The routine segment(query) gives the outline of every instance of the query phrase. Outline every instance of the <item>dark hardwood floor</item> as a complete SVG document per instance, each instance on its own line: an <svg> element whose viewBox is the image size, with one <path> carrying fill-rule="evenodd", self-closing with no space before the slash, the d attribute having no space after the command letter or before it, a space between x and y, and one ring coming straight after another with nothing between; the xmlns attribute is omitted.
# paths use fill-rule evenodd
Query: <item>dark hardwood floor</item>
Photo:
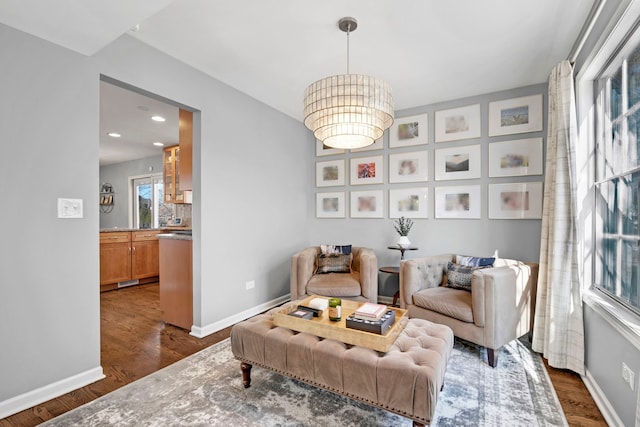
<svg viewBox="0 0 640 427"><path fill-rule="evenodd" d="M229 337L230 327L202 339L193 338L184 330L163 323L160 319L158 284L149 284L102 293L101 296L101 364L107 378L1 420L0 427L16 426L25 427L34 426L97 398L173 363L183 358ZM579 376L570 372L547 367L549 373L570 426L603 426L607 425Z"/></svg>

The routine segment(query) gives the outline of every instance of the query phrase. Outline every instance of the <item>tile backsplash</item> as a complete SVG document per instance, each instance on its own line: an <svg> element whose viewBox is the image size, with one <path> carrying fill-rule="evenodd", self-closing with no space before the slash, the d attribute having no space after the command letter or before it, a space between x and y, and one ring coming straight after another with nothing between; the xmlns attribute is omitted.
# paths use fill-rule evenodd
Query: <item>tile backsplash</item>
<svg viewBox="0 0 640 427"><path fill-rule="evenodd" d="M161 227L165 226L175 218L182 218L182 222L186 228L192 226L192 204L183 204L163 203L160 208L159 215L159 223Z"/></svg>

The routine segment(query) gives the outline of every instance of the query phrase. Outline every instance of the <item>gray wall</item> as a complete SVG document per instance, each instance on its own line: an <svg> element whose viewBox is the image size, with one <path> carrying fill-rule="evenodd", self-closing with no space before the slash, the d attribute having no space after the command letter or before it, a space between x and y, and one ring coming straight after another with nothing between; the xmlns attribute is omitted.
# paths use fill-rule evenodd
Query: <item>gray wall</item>
<svg viewBox="0 0 640 427"><path fill-rule="evenodd" d="M315 152L310 155L310 163L346 157L348 170L350 158L378 155L384 155L385 173L385 185L349 186L349 172L346 187L315 187L315 167L310 168L308 173L311 183L308 194L311 244L351 244L372 248L376 253L379 265L397 265L399 261L399 251L388 250L387 246L397 243L398 236L393 227L393 220L389 218L388 189L428 186L429 219L416 219L409 236L411 241L419 250L406 253L406 259L451 252L475 255L490 256L497 248L501 257L535 262L539 260L541 220L504 220L488 219L487 192L489 183L506 183L530 181L543 181L543 175L522 177L488 178L488 144L492 142L539 137L543 137L543 146L546 141L547 87L547 83L450 101L396 112L397 118L428 112L429 145L389 149L387 131L384 137L384 150L350 153L343 155L315 157ZM488 102L523 96L542 93L544 125L542 132L492 137L488 137ZM481 180L434 181L434 149L474 144L481 144L482 159ZM438 186L471 185L481 183L482 199L482 216L480 220L434 219L434 188ZM479 104L481 105L481 138L434 144L434 111ZM388 155L392 153L428 150L428 183L388 184ZM349 191L384 189L384 219L352 219L348 217ZM346 191L347 219L319 219L315 217L316 192ZM379 294L390 296L397 290L397 279L380 273Z"/></svg>
<svg viewBox="0 0 640 427"><path fill-rule="evenodd" d="M626 426L634 426L637 408L640 367L640 349L634 345L605 319L600 313L585 304L584 309L585 339L585 364L587 369L613 410ZM608 27L618 21L617 14L619 8L629 2L625 0L608 0L601 14L577 59L574 68L574 76L578 75L590 57L599 47L599 40L608 33ZM627 384L621 379L622 362L626 363L636 374L636 391L631 391ZM593 262L592 256L593 252L591 246L587 246L582 250L588 255L585 265L585 277L591 278L590 270ZM591 229L593 216L589 216L585 222L585 228ZM587 282L584 286L589 287L593 283ZM590 196L590 202L593 203L594 198ZM582 120L590 120L585 116Z"/></svg>
<svg viewBox="0 0 640 427"><path fill-rule="evenodd" d="M113 210L108 213L100 212L100 228L125 228L129 227L129 202L128 198L129 192L129 177L143 175L163 173L163 158L161 153L157 156L104 166L99 167L99 186L106 182L110 183L113 187L115 193ZM149 171L150 166L153 170Z"/></svg>
<svg viewBox="0 0 640 427"><path fill-rule="evenodd" d="M98 227L98 134L99 76L94 64L86 58L0 24L0 50L3 54L3 64L0 68L0 133L3 151L0 161L3 207L0 211L0 221L6 225L0 246L0 383L0 403L9 398L98 367L100 363ZM59 197L84 199L84 219L57 219L57 201Z"/></svg>
<svg viewBox="0 0 640 427"><path fill-rule="evenodd" d="M3 232L0 261L0 339L4 345L0 355L0 406L3 401L99 366L99 277L98 156L99 79L100 73L199 110L195 113L194 166L194 325L203 327L288 293L289 254L308 244L307 223L308 160L313 143L304 125L126 35L90 58L81 56L0 24L0 49L6 62L0 69L0 128L4 151L0 165L4 198L14 208L2 210L2 223L12 225ZM86 207L84 220L57 220L55 214L57 197L83 198ZM256 279L256 289L245 291L245 281Z"/></svg>

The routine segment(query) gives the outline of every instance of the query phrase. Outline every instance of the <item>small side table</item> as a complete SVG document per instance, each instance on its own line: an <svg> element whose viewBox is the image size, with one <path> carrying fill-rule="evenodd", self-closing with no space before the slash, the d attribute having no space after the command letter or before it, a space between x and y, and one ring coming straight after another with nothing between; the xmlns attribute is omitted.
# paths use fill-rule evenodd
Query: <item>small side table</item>
<svg viewBox="0 0 640 427"><path fill-rule="evenodd" d="M385 273L398 276L398 281L399 279L400 266L386 266L384 267L380 267L378 271ZM418 250L418 247L402 247L395 245L397 246L388 246L388 249L395 250L399 250L401 254L400 261L404 260L405 251L409 251ZM399 298L399 290L393 295L393 305L396 306Z"/></svg>

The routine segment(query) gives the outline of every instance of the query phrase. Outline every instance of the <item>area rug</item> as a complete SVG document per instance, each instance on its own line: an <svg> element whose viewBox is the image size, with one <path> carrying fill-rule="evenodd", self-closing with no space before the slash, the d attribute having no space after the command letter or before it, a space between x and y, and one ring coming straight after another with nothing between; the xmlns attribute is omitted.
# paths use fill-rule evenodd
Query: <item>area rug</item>
<svg viewBox="0 0 640 427"><path fill-rule="evenodd" d="M233 358L230 343L228 339L48 422L43 426L228 426L412 426L411 420L302 383L257 367L252 369L252 386L245 390L241 383L240 363ZM486 363L486 350L457 338L445 377L445 386L439 398L432 426L444 427L475 426L567 426L565 418L540 356L532 352L527 342L517 340L500 350L497 368L491 368Z"/></svg>

